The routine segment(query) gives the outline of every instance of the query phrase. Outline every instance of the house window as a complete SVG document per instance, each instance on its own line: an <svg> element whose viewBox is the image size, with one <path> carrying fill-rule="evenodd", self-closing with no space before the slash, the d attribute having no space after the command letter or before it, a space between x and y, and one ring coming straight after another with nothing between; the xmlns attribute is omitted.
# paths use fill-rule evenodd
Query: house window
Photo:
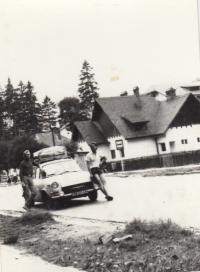
<svg viewBox="0 0 200 272"><path fill-rule="evenodd" d="M124 151L124 149L119 149L119 153L120 157L124 157L125 156Z"/></svg>
<svg viewBox="0 0 200 272"><path fill-rule="evenodd" d="M188 144L188 143L187 139L182 139L181 142L183 144Z"/></svg>
<svg viewBox="0 0 200 272"><path fill-rule="evenodd" d="M161 149L161 151L166 151L166 147L165 143L160 143Z"/></svg>
<svg viewBox="0 0 200 272"><path fill-rule="evenodd" d="M116 158L116 154L115 150L111 150L111 155L112 159Z"/></svg>
<svg viewBox="0 0 200 272"><path fill-rule="evenodd" d="M136 132L137 131L146 131L147 129L147 125L142 123L143 124L139 123L138 124L134 124L133 126Z"/></svg>
<svg viewBox="0 0 200 272"><path fill-rule="evenodd" d="M197 142L200 142L200 137L198 137L197 140Z"/></svg>

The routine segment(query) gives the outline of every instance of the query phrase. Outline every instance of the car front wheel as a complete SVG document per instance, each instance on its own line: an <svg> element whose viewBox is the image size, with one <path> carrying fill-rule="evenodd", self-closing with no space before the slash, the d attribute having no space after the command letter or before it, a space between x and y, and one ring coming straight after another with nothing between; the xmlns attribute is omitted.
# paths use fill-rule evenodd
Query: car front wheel
<svg viewBox="0 0 200 272"><path fill-rule="evenodd" d="M46 209L50 210L54 210L59 209L60 205L60 204L58 200L53 200L46 194L45 193L44 197L43 197L46 208Z"/></svg>
<svg viewBox="0 0 200 272"><path fill-rule="evenodd" d="M97 200L98 194L96 190L91 192L88 194L88 196L91 202L92 201L93 202Z"/></svg>

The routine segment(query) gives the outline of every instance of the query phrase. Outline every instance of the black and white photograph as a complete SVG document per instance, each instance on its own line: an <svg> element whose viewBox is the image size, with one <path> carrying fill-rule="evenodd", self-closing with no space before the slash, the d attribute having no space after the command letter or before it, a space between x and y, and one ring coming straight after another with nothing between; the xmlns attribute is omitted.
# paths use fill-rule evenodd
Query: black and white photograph
<svg viewBox="0 0 200 272"><path fill-rule="evenodd" d="M0 272L169 272L200 271L200 216L198 212L200 205L200 0L16 0L0 0L0 226Z"/></svg>

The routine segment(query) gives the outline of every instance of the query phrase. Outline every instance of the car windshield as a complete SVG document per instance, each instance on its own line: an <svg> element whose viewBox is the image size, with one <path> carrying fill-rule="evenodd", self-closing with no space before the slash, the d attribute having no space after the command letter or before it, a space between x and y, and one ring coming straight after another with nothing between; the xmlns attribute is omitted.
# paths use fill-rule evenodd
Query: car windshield
<svg viewBox="0 0 200 272"><path fill-rule="evenodd" d="M64 161L58 161L54 163L49 164L42 167L45 171L46 173L46 177L50 177L49 176L62 174L68 172L76 172L81 171L80 167L78 165L75 161L71 160L69 160Z"/></svg>

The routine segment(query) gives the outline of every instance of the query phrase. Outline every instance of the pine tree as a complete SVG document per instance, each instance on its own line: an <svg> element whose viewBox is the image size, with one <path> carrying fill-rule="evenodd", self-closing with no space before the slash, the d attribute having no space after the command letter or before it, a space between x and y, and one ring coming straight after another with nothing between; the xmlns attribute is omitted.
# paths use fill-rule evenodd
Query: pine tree
<svg viewBox="0 0 200 272"><path fill-rule="evenodd" d="M99 90L97 82L94 79L94 74L90 71L93 69L85 59L81 72L80 78L80 82L81 81L79 85L80 86L78 89L78 94L81 102L87 110L89 115L90 115L93 108L93 106L95 99L99 97L99 95L97 92L97 90Z"/></svg>
<svg viewBox="0 0 200 272"><path fill-rule="evenodd" d="M4 107L3 112L4 110L4 121L6 124L8 129L7 134L9 134L9 138L13 136L11 135L17 136L18 134L18 130L17 125L19 106L20 108L18 97L18 89L14 89L12 84L10 78L8 78L8 82L6 86L5 85L5 90L3 94Z"/></svg>
<svg viewBox="0 0 200 272"><path fill-rule="evenodd" d="M24 85L22 81L20 81L19 85L18 83L19 89L20 110L18 114L18 118L20 123L19 126L19 133L20 135L25 131L26 123L25 105L25 99L26 95L25 94L26 90L26 86Z"/></svg>
<svg viewBox="0 0 200 272"><path fill-rule="evenodd" d="M25 120L24 124L25 130L26 132L30 131L35 132L41 131L41 126L39 121L41 108L40 109L40 105L37 101L37 99L35 94L33 91L34 87L32 85L30 81L29 80L25 88L24 97L24 112Z"/></svg>
<svg viewBox="0 0 200 272"><path fill-rule="evenodd" d="M54 103L47 95L42 103L41 108L41 116L42 128L47 130L51 129L51 127L56 125L56 115L57 113L55 109L57 108L56 103Z"/></svg>

